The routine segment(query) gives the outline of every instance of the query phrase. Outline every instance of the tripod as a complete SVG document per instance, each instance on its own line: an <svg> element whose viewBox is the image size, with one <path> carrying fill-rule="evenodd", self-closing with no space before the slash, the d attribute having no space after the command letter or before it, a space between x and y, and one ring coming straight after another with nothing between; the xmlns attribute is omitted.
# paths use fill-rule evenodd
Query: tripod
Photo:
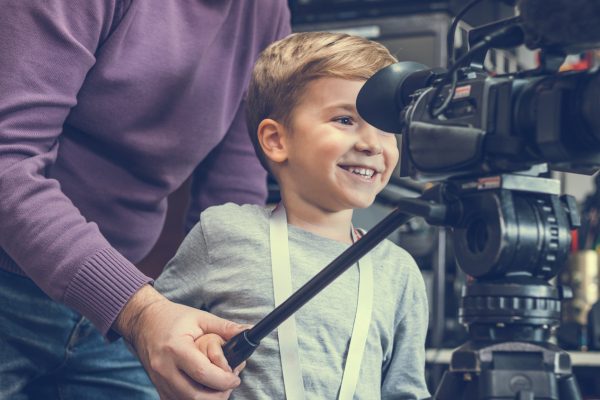
<svg viewBox="0 0 600 400"><path fill-rule="evenodd" d="M435 395L435 399L508 399L525 400L582 399L571 369L570 357L566 352L549 342L552 327L557 325L560 314L560 300L568 297L561 290L547 285L542 281L513 280L493 283L474 283L465 288L461 310L461 321L469 326L470 340L454 351L448 372L444 375Z"/></svg>
<svg viewBox="0 0 600 400"><path fill-rule="evenodd" d="M453 353L450 369L444 376L435 396L440 399L528 399L569 400L582 398L572 373L569 355L549 342L551 331L560 321L560 301L568 296L568 290L551 286L546 281L556 275L566 259L570 243L570 230L580 224L574 199L569 196L559 197L559 182L554 180L529 176L504 174L480 179L445 182L435 186L416 199L400 199L398 208L385 218L302 287L252 328L239 334L224 345L225 356L232 368L249 358L262 339L398 227L414 216L424 217L430 224L452 227L457 264L475 280L464 288L460 313L461 322L469 327L470 340Z"/></svg>
<svg viewBox="0 0 600 400"><path fill-rule="evenodd" d="M571 298L569 288L551 286L545 281L555 276L566 260L570 243L569 230L579 225L579 219L573 199L568 196L559 197L558 181L548 179L515 175L503 175L478 181L479 188L486 185L492 189L487 191L466 189L474 183L462 182L459 197L466 210L453 227L459 266L476 279L464 288L459 313L460 322L468 327L470 340L453 352L449 370L444 376L435 395L436 399L456 399L458 392L463 399L582 399L572 371L569 355L549 341L552 331L560 322L561 300Z"/></svg>

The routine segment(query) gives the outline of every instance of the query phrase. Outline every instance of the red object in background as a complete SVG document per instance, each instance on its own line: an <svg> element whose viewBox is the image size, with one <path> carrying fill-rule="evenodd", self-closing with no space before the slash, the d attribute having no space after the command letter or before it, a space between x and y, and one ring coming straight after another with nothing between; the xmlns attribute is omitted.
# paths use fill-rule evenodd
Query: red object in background
<svg viewBox="0 0 600 400"><path fill-rule="evenodd" d="M586 70L591 68L593 64L593 56L591 52L587 52L577 55L572 55L567 57L564 64L560 67L560 71L577 71Z"/></svg>
<svg viewBox="0 0 600 400"><path fill-rule="evenodd" d="M578 231L577 229L573 229L572 231L571 229L571 252L574 253L578 251Z"/></svg>
<svg viewBox="0 0 600 400"><path fill-rule="evenodd" d="M578 54L570 55L566 57L565 62L561 65L560 70L561 72L568 71L578 71L591 69L594 64L594 59L593 52L589 51ZM537 63L538 67L540 64L540 52L538 51L536 55Z"/></svg>

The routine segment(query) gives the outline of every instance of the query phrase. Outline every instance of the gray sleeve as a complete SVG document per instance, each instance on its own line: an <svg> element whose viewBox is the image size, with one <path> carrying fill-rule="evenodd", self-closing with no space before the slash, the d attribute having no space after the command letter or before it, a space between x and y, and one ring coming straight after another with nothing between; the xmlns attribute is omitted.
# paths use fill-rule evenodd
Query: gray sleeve
<svg viewBox="0 0 600 400"><path fill-rule="evenodd" d="M200 309L205 308L203 283L210 267L210 263L207 246L201 223L197 223L186 237L173 259L168 262L164 270L155 283L155 288L172 301Z"/></svg>
<svg viewBox="0 0 600 400"><path fill-rule="evenodd" d="M428 306L425 286L422 276L413 261L407 277L408 281L398 307L396 327L394 337L394 346L391 358L383 364L382 399L421 399L430 397L425 381L425 342L428 324Z"/></svg>

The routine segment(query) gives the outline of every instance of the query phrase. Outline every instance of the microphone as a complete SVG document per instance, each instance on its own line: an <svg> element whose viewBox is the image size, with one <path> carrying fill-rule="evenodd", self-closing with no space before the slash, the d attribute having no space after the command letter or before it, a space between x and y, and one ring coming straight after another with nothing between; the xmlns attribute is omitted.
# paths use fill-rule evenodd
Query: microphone
<svg viewBox="0 0 600 400"><path fill-rule="evenodd" d="M541 48L565 54L577 53L588 49L600 47L600 1L594 0L519 0L518 6L523 28L525 32L525 43L529 49Z"/></svg>

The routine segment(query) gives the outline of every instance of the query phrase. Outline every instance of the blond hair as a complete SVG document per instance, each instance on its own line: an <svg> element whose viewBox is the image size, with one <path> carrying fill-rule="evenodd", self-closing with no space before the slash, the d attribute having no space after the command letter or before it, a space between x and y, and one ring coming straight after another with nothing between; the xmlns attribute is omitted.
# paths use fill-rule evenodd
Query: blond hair
<svg viewBox="0 0 600 400"><path fill-rule="evenodd" d="M379 70L397 61L383 45L367 39L342 33L318 32L305 32L293 34L273 43L262 52L255 65L247 94L246 117L253 146L263 166L269 171L268 163L258 141L257 131L262 119L271 118L290 127L292 111L302 96L307 85L313 80L324 77L334 77L351 80L366 80Z"/></svg>

